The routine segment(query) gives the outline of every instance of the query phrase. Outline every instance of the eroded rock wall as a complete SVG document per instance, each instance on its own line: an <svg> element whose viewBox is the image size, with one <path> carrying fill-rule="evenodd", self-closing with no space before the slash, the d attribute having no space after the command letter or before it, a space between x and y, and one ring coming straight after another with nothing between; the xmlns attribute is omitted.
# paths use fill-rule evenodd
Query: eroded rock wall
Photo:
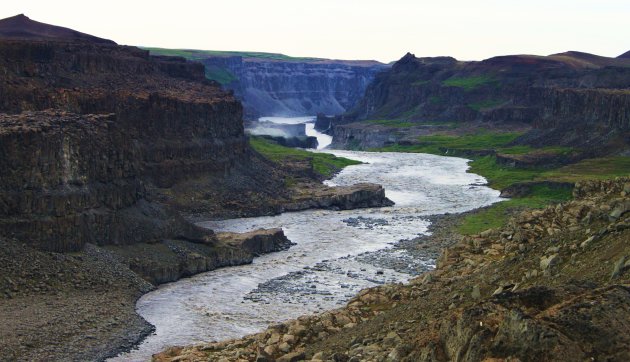
<svg viewBox="0 0 630 362"><path fill-rule="evenodd" d="M264 115L291 116L314 115L319 113L330 114L340 114L353 107L362 97L366 88L378 72L386 68L384 64L373 62L322 60L303 61L291 60L286 61L236 57L209 57L201 60L206 66L229 72L235 78L226 84L227 88L232 89L242 101L249 119Z"/></svg>
<svg viewBox="0 0 630 362"><path fill-rule="evenodd" d="M64 251L79 250L87 241L102 245L135 243L168 238L183 238L187 240L212 240L212 233L197 228L163 205L151 201L150 190L155 187L170 187L180 181L207 174L224 175L237 163L247 162L249 151L242 124L242 107L232 96L220 90L217 84L206 80L202 65L179 59L154 58L138 48L103 45L0 40L0 72L3 76L0 86L0 129L3 177L0 181L0 231L4 236L15 237L45 250Z"/></svg>

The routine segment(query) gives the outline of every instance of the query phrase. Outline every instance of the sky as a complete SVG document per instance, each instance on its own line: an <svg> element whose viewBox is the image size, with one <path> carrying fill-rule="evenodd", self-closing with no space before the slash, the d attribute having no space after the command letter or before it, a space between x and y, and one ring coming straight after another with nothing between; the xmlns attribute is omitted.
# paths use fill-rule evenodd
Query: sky
<svg viewBox="0 0 630 362"><path fill-rule="evenodd" d="M22 13L37 21L63 26L115 41L119 44L171 48L276 52L294 56L304 56L340 59L372 59L388 62L399 59L408 51L418 56L436 56L449 55L461 60L479 60L498 55L517 54L545 55L572 50L582 51L607 56L617 56L630 50L630 0L334 0L243 0L167 1L109 0L105 1L39 0L1 0L0 19Z"/></svg>

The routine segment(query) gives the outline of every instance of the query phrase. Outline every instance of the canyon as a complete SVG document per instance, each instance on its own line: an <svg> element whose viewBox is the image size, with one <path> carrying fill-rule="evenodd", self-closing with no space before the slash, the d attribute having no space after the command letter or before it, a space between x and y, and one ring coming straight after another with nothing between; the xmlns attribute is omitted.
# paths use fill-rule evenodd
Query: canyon
<svg viewBox="0 0 630 362"><path fill-rule="evenodd" d="M492 179L514 172L536 172L603 156L626 158L630 151L630 62L627 53L614 59L575 51L546 56L512 55L465 63L450 57L418 58L409 53L391 66L376 62L287 57L281 54L139 48L17 16L0 21L0 325L0 360L104 360L128 351L156 329L135 312L138 299L185 287L176 302L211 279L211 289L233 280L232 289L245 279L242 274L208 274L146 294L160 285L223 267L250 264L257 286L246 297L215 293L226 306L237 301L257 305L271 284L324 297L307 308L322 313L286 321L289 312L258 319L255 334L223 342L171 348L153 357L159 361L236 360L264 361L451 360L569 358L627 360L629 245L630 179L576 181L571 169L552 181L514 177L500 187L468 170L468 160L441 156L489 157L499 166ZM321 171L322 153L282 148L280 140L249 137L244 126L261 116L316 115L315 128L331 135L334 148L424 151L426 136L463 139L471 135L515 134L502 143L486 140L482 147L435 146L431 155L335 151L334 161ZM494 217L510 217L503 225L464 235L439 225L460 222L464 215L450 215L503 200L485 182L516 199L540 190L566 196L555 205L505 210ZM347 287L355 296L318 292L343 277ZM324 246L307 242L324 236L334 259L315 258ZM291 267L287 275L262 263L266 260ZM435 269L404 284L374 285L410 281L398 274L425 272ZM288 301L292 319L307 303ZM382 236L401 226L397 241ZM373 258L362 271L355 258ZM434 236L424 229L435 220ZM435 183L439 198L427 191ZM167 311L176 324L176 309ZM359 176L371 167L370 178ZM358 254L363 248L377 255ZM270 279L257 278L271 271ZM367 240L375 232L381 239Z"/></svg>
<svg viewBox="0 0 630 362"><path fill-rule="evenodd" d="M193 50L179 50L148 48L154 55L179 55L205 64L207 77L218 81L227 89L232 90L237 98L242 101L247 120L254 120L261 116L295 116L323 114L333 115L342 113L354 107L361 98L369 84L379 72L387 69L387 65L375 61L341 60L290 57L281 54L246 52L228 52Z"/></svg>

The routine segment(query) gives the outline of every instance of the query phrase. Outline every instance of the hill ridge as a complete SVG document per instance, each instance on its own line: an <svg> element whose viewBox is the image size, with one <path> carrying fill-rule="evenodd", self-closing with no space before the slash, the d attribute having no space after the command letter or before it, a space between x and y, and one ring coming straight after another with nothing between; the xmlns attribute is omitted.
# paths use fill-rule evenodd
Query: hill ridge
<svg viewBox="0 0 630 362"><path fill-rule="evenodd" d="M10 39L25 40L56 41L63 41L111 45L117 45L114 41L98 37L71 29L32 20L24 14L18 14L16 16L0 19L0 38Z"/></svg>

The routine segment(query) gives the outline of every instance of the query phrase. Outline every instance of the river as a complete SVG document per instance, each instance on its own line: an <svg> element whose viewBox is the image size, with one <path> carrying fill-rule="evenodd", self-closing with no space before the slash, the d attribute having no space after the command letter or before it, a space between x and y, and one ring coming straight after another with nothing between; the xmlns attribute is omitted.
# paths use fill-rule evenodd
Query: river
<svg viewBox="0 0 630 362"><path fill-rule="evenodd" d="M138 349L113 359L117 361L141 361L171 345L185 345L199 342L235 338L262 330L269 324L341 306L361 289L386 283L405 282L412 276L434 267L435 260L429 256L413 255L403 248L396 248L398 241L412 239L427 232L429 215L461 212L488 205L501 200L498 192L485 186L485 178L466 172L468 165L465 159L424 154L384 153L326 150L333 154L358 160L365 163L346 168L327 183L331 185L347 185L359 182L374 182L384 186L388 197L396 203L393 207L342 211L312 210L274 216L203 222L198 225L218 231L233 231L242 232L260 228L282 227L287 237L296 244L288 250L257 257L252 264L216 270L164 285L142 297L137 304L138 313L156 327L156 332L145 340Z"/></svg>

